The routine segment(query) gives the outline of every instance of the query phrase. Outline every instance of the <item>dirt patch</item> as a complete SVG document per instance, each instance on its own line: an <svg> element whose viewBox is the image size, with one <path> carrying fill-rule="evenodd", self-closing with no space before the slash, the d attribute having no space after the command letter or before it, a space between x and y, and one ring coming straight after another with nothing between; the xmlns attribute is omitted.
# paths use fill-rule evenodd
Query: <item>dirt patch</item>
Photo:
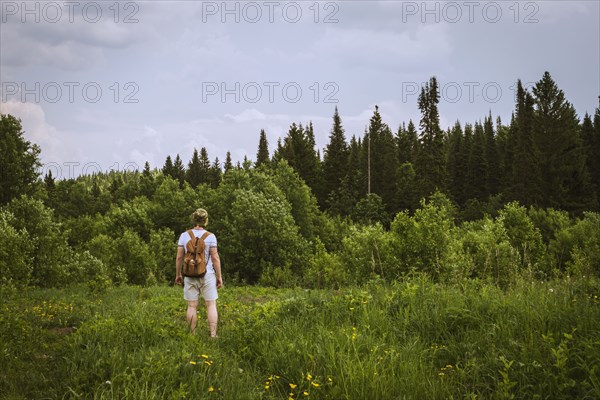
<svg viewBox="0 0 600 400"><path fill-rule="evenodd" d="M74 327L59 327L55 328L50 328L49 331L58 335L62 335L62 336L70 334L76 331L76 328Z"/></svg>

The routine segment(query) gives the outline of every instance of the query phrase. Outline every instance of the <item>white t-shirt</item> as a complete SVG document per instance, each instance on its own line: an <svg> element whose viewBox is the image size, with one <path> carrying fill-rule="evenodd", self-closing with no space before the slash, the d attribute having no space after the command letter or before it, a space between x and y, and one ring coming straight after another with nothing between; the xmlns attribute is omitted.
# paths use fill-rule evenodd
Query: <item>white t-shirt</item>
<svg viewBox="0 0 600 400"><path fill-rule="evenodd" d="M205 238L205 258L207 261L207 265L206 269L207 273L215 273L211 257L209 252L211 248L217 248L217 240L215 235L212 233ZM188 241L191 240L190 236L187 231L181 234L178 242L178 246L182 246L185 249ZM201 229L193 229L194 237L200 238L207 230Z"/></svg>

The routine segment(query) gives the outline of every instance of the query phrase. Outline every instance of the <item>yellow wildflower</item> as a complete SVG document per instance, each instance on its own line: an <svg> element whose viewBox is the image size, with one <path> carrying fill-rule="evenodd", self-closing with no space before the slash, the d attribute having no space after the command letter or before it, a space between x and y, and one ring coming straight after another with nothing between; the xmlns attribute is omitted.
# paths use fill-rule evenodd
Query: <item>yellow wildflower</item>
<svg viewBox="0 0 600 400"><path fill-rule="evenodd" d="M309 396L309 393L306 391L303 392L304 396Z"/></svg>
<svg viewBox="0 0 600 400"><path fill-rule="evenodd" d="M208 388L208 392L213 392L215 390L213 386L211 386Z"/></svg>
<svg viewBox="0 0 600 400"><path fill-rule="evenodd" d="M312 376L309 372L307 375L307 379L308 381L312 380L313 377Z"/></svg>
<svg viewBox="0 0 600 400"><path fill-rule="evenodd" d="M289 384L289 385L291 389L294 389L298 386L296 384L290 383Z"/></svg>
<svg viewBox="0 0 600 400"><path fill-rule="evenodd" d="M208 355L202 354L201 357L205 359L208 359L210 357Z"/></svg>
<svg viewBox="0 0 600 400"><path fill-rule="evenodd" d="M321 385L315 382L311 382L311 385L315 387L316 388L317 388Z"/></svg>
<svg viewBox="0 0 600 400"><path fill-rule="evenodd" d="M191 366L192 365L196 365L197 363L194 361L190 361Z"/></svg>

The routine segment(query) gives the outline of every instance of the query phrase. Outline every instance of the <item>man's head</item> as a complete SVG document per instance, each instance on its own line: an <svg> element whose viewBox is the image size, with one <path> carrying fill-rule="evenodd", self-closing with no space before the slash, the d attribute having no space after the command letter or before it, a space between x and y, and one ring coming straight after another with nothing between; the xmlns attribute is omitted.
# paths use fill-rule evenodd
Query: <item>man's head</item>
<svg viewBox="0 0 600 400"><path fill-rule="evenodd" d="M193 224L197 226L204 227L206 227L208 223L208 214L206 210L201 208L199 208L191 215L191 219Z"/></svg>

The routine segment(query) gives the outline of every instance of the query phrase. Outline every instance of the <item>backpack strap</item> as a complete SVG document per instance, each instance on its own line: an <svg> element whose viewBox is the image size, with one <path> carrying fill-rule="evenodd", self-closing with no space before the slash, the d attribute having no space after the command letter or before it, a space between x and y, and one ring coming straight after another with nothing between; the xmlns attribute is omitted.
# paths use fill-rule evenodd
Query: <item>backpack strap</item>
<svg viewBox="0 0 600 400"><path fill-rule="evenodd" d="M192 240L195 239L195 234L194 236L193 229L192 231L191 229L187 231L188 234Z"/></svg>
<svg viewBox="0 0 600 400"><path fill-rule="evenodd" d="M211 236L211 232L207 231L205 231L205 233L201 236L201 240L205 240L210 234Z"/></svg>

